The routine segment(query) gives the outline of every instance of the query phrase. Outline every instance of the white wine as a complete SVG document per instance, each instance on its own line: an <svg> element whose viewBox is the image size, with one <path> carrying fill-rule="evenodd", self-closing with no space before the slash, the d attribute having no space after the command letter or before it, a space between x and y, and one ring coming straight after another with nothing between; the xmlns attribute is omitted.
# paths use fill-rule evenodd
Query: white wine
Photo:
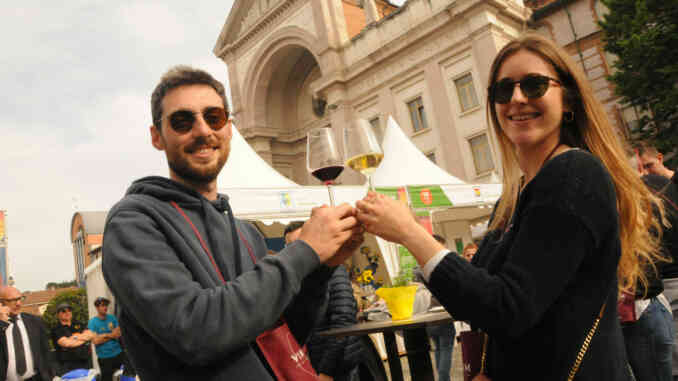
<svg viewBox="0 0 678 381"><path fill-rule="evenodd" d="M365 175L370 175L374 172L381 162L383 158L383 153L372 153L364 154L357 155L351 158L346 161L346 165L355 170Z"/></svg>

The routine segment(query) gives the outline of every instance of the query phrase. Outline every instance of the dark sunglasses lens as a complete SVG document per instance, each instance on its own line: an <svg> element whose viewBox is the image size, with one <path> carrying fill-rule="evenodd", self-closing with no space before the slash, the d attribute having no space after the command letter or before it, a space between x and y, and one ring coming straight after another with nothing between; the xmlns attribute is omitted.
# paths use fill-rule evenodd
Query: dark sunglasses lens
<svg viewBox="0 0 678 381"><path fill-rule="evenodd" d="M209 125L211 129L215 130L219 130L224 127L228 118L224 109L216 107L206 108L203 113L204 121Z"/></svg>
<svg viewBox="0 0 678 381"><path fill-rule="evenodd" d="M495 103L504 104L509 103L513 94L513 91L515 86L515 82L508 78L505 78L495 83L493 90L493 100Z"/></svg>
<svg viewBox="0 0 678 381"><path fill-rule="evenodd" d="M532 75L534 76L528 76L520 81L520 87L526 97L533 99L538 98L544 95L547 90L549 86L549 78L542 76Z"/></svg>
<svg viewBox="0 0 678 381"><path fill-rule="evenodd" d="M195 117L192 112L185 110L179 110L170 115L169 119L170 125L173 130L179 133L185 133L191 130L195 121Z"/></svg>

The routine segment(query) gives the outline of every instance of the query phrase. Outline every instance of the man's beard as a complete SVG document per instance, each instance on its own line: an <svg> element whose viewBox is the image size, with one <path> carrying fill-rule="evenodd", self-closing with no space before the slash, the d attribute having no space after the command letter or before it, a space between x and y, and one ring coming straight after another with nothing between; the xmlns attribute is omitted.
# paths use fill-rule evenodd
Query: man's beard
<svg viewBox="0 0 678 381"><path fill-rule="evenodd" d="M229 154L229 142L222 141L222 146L216 150L219 156L217 162L213 165L206 167L202 167L198 168L191 165L186 155L186 152L191 153L206 145L211 146L215 144L209 144L205 138L198 138L192 145L186 148L184 152L167 155L169 168L180 178L189 183L198 185L203 184L207 184L215 180L225 164Z"/></svg>

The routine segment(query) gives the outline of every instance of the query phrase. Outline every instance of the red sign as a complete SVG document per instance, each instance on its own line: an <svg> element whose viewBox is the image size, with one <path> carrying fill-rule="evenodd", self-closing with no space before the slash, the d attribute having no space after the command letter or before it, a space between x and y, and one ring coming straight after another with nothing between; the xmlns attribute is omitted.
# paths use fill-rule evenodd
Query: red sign
<svg viewBox="0 0 678 381"><path fill-rule="evenodd" d="M430 215L425 215L423 216L417 216L417 219L420 225L421 225L430 233L428 234L433 234L433 230L432 221Z"/></svg>
<svg viewBox="0 0 678 381"><path fill-rule="evenodd" d="M433 201L433 196L431 190L427 188L425 188L420 191L420 198L423 204L427 205L431 205Z"/></svg>
<svg viewBox="0 0 678 381"><path fill-rule="evenodd" d="M407 196L406 191L404 187L400 187L402 188L398 188L397 192L398 196L398 200L404 203L407 203Z"/></svg>

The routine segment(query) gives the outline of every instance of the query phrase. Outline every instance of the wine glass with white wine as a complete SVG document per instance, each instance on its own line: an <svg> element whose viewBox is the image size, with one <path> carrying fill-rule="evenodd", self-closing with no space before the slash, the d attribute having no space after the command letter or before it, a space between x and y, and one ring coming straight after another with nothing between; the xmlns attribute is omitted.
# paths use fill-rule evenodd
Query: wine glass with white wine
<svg viewBox="0 0 678 381"><path fill-rule="evenodd" d="M310 173L328 187L328 192L331 206L334 206L334 199L332 191L330 187L341 173L344 168L343 162L337 146L333 131L330 127L320 127L309 130L307 134L307 168Z"/></svg>
<svg viewBox="0 0 678 381"><path fill-rule="evenodd" d="M369 190L374 190L371 176L380 164L383 158L383 153L375 134L371 124L366 119L356 119L353 124L345 128L343 138L346 161L347 166L363 174L368 178Z"/></svg>

